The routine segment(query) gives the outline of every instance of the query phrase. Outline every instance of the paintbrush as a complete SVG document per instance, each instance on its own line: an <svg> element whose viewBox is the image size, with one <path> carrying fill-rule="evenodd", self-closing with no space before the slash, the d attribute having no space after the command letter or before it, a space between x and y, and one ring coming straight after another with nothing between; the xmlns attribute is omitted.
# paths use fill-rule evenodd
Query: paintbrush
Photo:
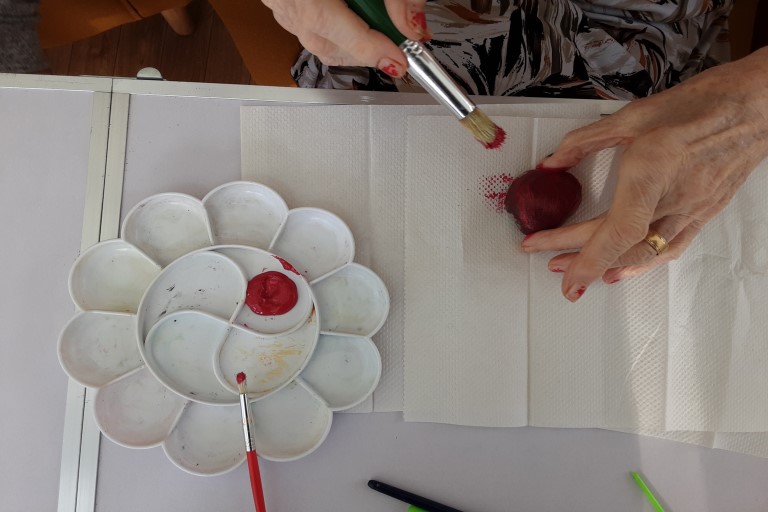
<svg viewBox="0 0 768 512"><path fill-rule="evenodd" d="M395 487L376 480L368 480L368 486L372 489L409 504L409 512L412 510L426 512L462 512L459 510Z"/></svg>
<svg viewBox="0 0 768 512"><path fill-rule="evenodd" d="M504 130L487 117L466 95L421 42L408 39L395 27L388 14L383 0L347 0L347 4L371 27L381 32L399 46L406 56L409 66L407 71L418 83L438 101L449 108L465 128L469 130L473 137L489 149L495 149L502 145L506 137Z"/></svg>
<svg viewBox="0 0 768 512"><path fill-rule="evenodd" d="M266 512L263 489L260 474L257 454L254 447L253 431L253 427L246 387L246 376L244 372L241 372L236 375L236 379L238 386L246 447L246 453L255 508L257 512Z"/></svg>

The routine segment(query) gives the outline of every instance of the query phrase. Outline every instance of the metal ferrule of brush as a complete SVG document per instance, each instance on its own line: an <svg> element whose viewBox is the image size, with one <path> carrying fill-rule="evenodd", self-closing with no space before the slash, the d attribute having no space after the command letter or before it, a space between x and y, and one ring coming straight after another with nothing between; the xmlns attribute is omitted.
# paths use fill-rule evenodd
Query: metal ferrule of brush
<svg viewBox="0 0 768 512"><path fill-rule="evenodd" d="M436 60L421 42L406 39L400 46L407 58L409 66L408 73L428 92L446 106L461 120L468 116L477 106L472 102Z"/></svg>
<svg viewBox="0 0 768 512"><path fill-rule="evenodd" d="M240 402L241 414L243 421L243 429L245 438L246 448L247 451L254 451L254 441L252 431L252 421L250 411L250 406L246 394L240 394Z"/></svg>

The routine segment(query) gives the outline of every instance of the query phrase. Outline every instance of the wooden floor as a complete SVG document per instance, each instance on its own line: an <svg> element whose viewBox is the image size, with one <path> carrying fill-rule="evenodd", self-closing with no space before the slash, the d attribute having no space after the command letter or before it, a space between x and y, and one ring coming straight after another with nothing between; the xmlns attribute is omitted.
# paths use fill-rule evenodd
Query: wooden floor
<svg viewBox="0 0 768 512"><path fill-rule="evenodd" d="M194 0L190 6L190 11L196 23L196 30L191 36L179 36L172 31L161 15L125 25L71 45L45 51L52 74L74 76L78 75L134 77L139 70L145 67L156 67L166 80L234 84L251 84L252 80L227 30L210 5L204 0Z"/></svg>

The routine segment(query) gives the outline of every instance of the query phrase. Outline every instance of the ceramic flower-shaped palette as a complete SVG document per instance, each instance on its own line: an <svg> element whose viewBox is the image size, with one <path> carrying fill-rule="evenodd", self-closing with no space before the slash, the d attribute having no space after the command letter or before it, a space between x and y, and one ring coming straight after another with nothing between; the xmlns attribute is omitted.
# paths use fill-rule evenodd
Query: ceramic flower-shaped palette
<svg viewBox="0 0 768 512"><path fill-rule="evenodd" d="M245 460L236 374L245 372L254 420L255 450L268 460L287 461L309 454L323 442L331 427L333 412L351 408L366 399L375 389L381 373L381 358L371 339L387 319L390 298L383 283L369 268L353 263L354 241L349 228L334 214L310 207L289 210L279 194L261 184L234 181L212 190L202 201L187 195L171 193L152 196L133 208L123 222L120 239L102 242L85 251L72 266L69 283L71 296L81 311L64 327L59 342L59 357L64 370L77 382L95 389L94 412L96 423L107 438L127 447L142 448L161 445L169 459L185 471L209 476L231 470Z"/></svg>

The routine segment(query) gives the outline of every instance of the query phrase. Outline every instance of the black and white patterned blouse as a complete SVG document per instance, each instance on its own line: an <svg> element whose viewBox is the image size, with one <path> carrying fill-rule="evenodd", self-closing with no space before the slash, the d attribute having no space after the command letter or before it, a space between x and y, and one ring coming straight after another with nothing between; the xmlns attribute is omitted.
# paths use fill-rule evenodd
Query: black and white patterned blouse
<svg viewBox="0 0 768 512"><path fill-rule="evenodd" d="M447 71L469 94L545 96L623 99L642 97L670 87L727 57L726 21L734 0L437 0L426 3L427 22L434 35L428 46ZM299 86L344 89L391 90L402 89L404 84L370 68L328 67L304 50L292 70Z"/></svg>

